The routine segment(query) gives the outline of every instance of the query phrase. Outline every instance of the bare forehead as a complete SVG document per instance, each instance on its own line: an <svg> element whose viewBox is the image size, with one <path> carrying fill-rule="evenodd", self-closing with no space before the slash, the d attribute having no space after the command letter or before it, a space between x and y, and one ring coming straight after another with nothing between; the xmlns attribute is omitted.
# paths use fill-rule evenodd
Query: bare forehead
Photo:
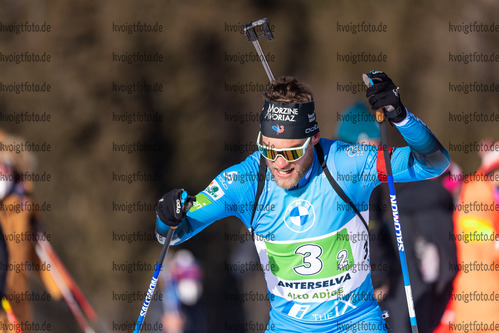
<svg viewBox="0 0 499 333"><path fill-rule="evenodd" d="M299 147L303 145L306 141L306 139L283 139L273 138L267 137L262 135L262 141L261 143L266 146L278 149Z"/></svg>

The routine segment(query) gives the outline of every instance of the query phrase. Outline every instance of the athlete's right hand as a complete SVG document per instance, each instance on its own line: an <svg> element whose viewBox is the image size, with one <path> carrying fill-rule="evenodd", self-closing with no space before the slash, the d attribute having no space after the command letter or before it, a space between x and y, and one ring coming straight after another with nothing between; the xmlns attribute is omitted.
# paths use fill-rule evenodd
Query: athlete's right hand
<svg viewBox="0 0 499 333"><path fill-rule="evenodd" d="M196 200L194 196L190 196L182 189L174 189L163 195L156 206L156 213L157 217L156 222L156 233L166 238L169 228L175 228L180 224L186 213L192 206L194 201Z"/></svg>

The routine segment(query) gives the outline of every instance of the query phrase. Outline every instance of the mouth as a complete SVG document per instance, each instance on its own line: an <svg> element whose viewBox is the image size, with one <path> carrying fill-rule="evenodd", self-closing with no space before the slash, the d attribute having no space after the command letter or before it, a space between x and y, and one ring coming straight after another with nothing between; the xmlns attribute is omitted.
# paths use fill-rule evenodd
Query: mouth
<svg viewBox="0 0 499 333"><path fill-rule="evenodd" d="M286 178L291 177L295 169L293 168L287 169L283 169L281 170L276 168L275 170L275 174L281 178Z"/></svg>

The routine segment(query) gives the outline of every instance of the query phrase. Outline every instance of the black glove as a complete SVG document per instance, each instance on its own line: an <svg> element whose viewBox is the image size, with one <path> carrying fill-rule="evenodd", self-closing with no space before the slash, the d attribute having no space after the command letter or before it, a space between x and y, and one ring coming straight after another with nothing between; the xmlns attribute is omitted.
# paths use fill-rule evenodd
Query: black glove
<svg viewBox="0 0 499 333"><path fill-rule="evenodd" d="M187 211L191 208L195 198L194 196L188 196L186 192L182 189L175 189L163 195L156 206L156 214L159 219L156 223L156 232L162 236L166 236L169 227L177 227L185 216ZM182 204L182 200L184 200L183 206Z"/></svg>
<svg viewBox="0 0 499 333"><path fill-rule="evenodd" d="M393 82L384 72L378 71L372 71L367 74L367 76L371 84L366 92L366 96L369 100L372 110L377 110L381 108L385 111L385 114L390 122L397 123L405 119L407 112L401 101L397 86Z"/></svg>

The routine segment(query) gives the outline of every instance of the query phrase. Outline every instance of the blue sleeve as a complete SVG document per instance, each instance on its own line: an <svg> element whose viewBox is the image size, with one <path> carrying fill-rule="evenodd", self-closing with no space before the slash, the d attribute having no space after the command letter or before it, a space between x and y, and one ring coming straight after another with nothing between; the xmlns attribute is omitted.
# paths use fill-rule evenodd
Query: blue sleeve
<svg viewBox="0 0 499 333"><path fill-rule="evenodd" d="M395 182L408 182L418 180L424 180L436 177L442 174L449 166L450 160L448 152L423 122L412 114L408 112L405 120L398 124L396 126L407 143L409 147L395 148L391 157L392 171Z"/></svg>
<svg viewBox="0 0 499 333"><path fill-rule="evenodd" d="M192 237L211 224L216 221L229 216L234 216L238 218L249 228L258 181L259 156L257 152L249 156L242 162L236 165L230 167L222 172L202 191L196 195L196 201L191 209L187 212L186 217L176 229L172 239L172 244L178 244Z"/></svg>
<svg viewBox="0 0 499 333"><path fill-rule="evenodd" d="M393 177L395 182L406 182L424 180L438 176L448 167L450 159L447 151L436 138L424 123L408 111L408 117L400 124L396 126L406 141L408 146L393 149L391 159ZM334 159L327 159L328 168L345 192L356 204L365 206L372 190L378 185L386 174L384 167L384 161L381 147L360 144L352 145L337 141L333 142L322 140L329 155L333 155Z"/></svg>

